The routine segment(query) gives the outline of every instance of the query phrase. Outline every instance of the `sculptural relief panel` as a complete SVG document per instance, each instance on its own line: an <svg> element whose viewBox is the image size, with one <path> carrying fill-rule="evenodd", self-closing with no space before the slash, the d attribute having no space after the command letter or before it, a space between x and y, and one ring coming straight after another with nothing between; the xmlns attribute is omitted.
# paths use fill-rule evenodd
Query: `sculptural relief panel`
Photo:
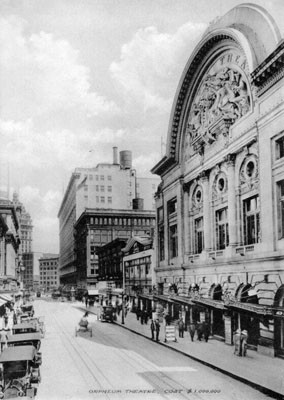
<svg viewBox="0 0 284 400"><path fill-rule="evenodd" d="M247 114L251 107L251 94L246 75L247 63L245 58L238 49L223 52L213 64L204 76L200 84L191 106L186 126L184 146L184 158L186 162L191 155L199 152L200 154L204 153L205 147L214 143L217 139L219 135L228 136L230 126L234 124L236 120Z"/></svg>

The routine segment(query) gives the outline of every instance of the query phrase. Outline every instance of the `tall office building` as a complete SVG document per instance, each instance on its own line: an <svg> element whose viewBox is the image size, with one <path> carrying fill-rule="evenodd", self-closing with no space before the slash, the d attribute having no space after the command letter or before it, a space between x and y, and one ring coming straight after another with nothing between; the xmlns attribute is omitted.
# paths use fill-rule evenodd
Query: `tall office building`
<svg viewBox="0 0 284 400"><path fill-rule="evenodd" d="M132 153L129 151L122 151L118 153L117 147L113 147L113 163L101 163L93 168L76 168L71 177L58 213L59 223L60 255L59 257L60 275L64 282L68 281L68 276L76 275L75 254L74 229L75 223L86 209L127 210L132 210L134 201L134 206L141 208L142 203L145 210L154 210L154 195L160 180L159 178L141 178L137 177L136 170L132 168ZM139 191L139 200L137 197Z"/></svg>

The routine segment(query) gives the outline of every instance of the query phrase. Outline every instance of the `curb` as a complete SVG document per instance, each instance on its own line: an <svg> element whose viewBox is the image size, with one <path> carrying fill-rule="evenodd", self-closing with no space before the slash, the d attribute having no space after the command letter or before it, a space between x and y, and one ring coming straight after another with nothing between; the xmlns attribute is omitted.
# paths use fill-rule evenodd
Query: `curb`
<svg viewBox="0 0 284 400"><path fill-rule="evenodd" d="M163 342L160 341L156 343L165 347L192 359L223 374L228 376L245 384L265 394L278 400L283 399L283 395L268 388L261 385L255 383L247 379L235 374L215 365L191 355L181 350L172 347ZM145 336L144 334L134 330L126 326L116 322L113 323L133 333L143 337L151 341L153 340L149 337Z"/></svg>

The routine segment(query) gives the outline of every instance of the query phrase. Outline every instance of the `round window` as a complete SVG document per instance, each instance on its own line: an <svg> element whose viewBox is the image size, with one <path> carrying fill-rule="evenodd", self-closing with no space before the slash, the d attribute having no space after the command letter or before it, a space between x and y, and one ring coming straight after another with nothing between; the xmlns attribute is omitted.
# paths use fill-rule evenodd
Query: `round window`
<svg viewBox="0 0 284 400"><path fill-rule="evenodd" d="M224 190L225 186L225 182L224 178L220 178L218 181L217 186L219 191L222 192Z"/></svg>
<svg viewBox="0 0 284 400"><path fill-rule="evenodd" d="M199 204L202 198L202 195L201 190L198 189L195 196L196 198L196 200Z"/></svg>
<svg viewBox="0 0 284 400"><path fill-rule="evenodd" d="M255 165L253 161L249 161L246 166L246 173L248 177L252 177L254 175L255 169Z"/></svg>

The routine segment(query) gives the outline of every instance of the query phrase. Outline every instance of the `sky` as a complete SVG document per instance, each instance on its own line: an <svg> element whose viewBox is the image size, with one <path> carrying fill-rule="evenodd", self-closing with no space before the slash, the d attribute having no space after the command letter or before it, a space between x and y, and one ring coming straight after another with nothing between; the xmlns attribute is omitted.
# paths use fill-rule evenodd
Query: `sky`
<svg viewBox="0 0 284 400"><path fill-rule="evenodd" d="M243 1L236 0L23 0L0 0L0 188L5 189L10 182L10 197L15 190L33 219L33 248L35 252L59 253L59 231L57 214L66 188L72 173L76 167L93 167L102 162L112 162L112 147L117 146L119 150L132 150L133 166L140 177L151 176L150 170L164 155L170 113L177 87L186 63L209 23ZM284 28L284 0L257 0L253 3L263 6L274 18L283 36Z"/></svg>

